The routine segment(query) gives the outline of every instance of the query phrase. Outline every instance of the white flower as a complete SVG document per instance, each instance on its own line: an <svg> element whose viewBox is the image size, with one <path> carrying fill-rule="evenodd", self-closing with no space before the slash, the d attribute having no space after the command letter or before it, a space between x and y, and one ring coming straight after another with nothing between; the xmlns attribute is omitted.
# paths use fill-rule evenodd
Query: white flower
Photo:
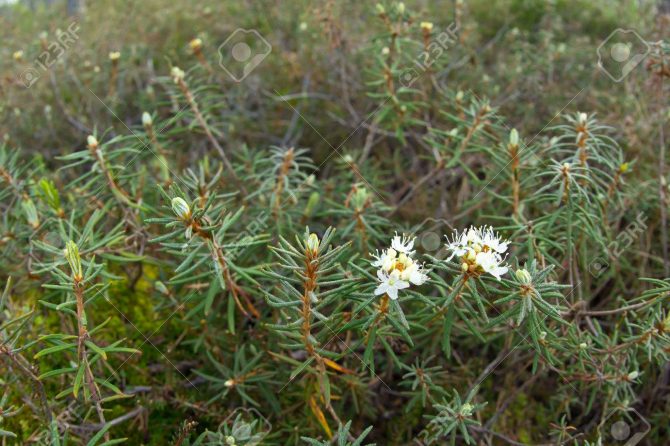
<svg viewBox="0 0 670 446"><path fill-rule="evenodd" d="M428 278L423 267L413 259L414 252L412 249L414 245L414 239L403 235L403 237L396 235L392 240L391 247L373 256L377 259L372 262L372 266L378 268L377 275L380 282L379 286L375 289L375 295L388 294L389 297L394 300L398 298L398 290L407 288L412 284L417 286L426 282Z"/></svg>
<svg viewBox="0 0 670 446"><path fill-rule="evenodd" d="M406 281L400 280L400 273L396 270L392 271L390 275L381 270L377 270L377 275L380 283L373 294L378 295L387 294L392 300L396 300L398 297L398 290L407 288L411 285Z"/></svg>
<svg viewBox="0 0 670 446"><path fill-rule="evenodd" d="M509 242L501 240L499 236L493 232L493 227L484 227L478 228L472 227L460 234L456 233L451 243L447 243L446 247L451 251L451 256L446 260L450 260L456 256L460 257L462 261L462 270L465 272L470 272L475 274L488 273L500 280L501 276L507 272L508 268L502 265L503 261L503 255L508 249Z"/></svg>
<svg viewBox="0 0 670 446"><path fill-rule="evenodd" d="M397 232L392 241L391 247L398 252L403 253L408 255L412 255L415 253L412 249L414 245L414 238L410 238L403 234L402 237L397 235Z"/></svg>

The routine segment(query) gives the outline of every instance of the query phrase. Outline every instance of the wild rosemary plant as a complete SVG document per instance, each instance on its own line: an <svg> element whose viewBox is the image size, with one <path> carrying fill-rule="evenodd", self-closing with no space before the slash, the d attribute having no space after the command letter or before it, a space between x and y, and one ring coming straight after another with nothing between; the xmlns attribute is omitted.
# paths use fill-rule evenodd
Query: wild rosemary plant
<svg viewBox="0 0 670 446"><path fill-rule="evenodd" d="M175 47L154 49L148 36L97 57L94 49L69 52L30 92L61 112L62 123L51 107L39 131L19 119L0 149L0 242L3 291L0 303L0 435L3 444L95 445L132 444L220 445L615 444L622 426L651 444L661 444L667 435L670 328L667 234L668 185L663 155L634 150L615 120L591 101L534 103L548 119L541 123L518 102L500 99L534 76L562 81L573 73L554 64L564 51L553 34L564 31L549 18L566 13L552 1L537 20L547 32L501 30L490 38L504 47L503 57L484 56L488 2L456 2L448 13L408 2L350 5L367 21L362 25L335 2L325 1L303 22L303 11L283 12L272 30L256 15L253 22L273 40L273 54L243 82L231 83L218 68L216 18L240 15L237 5L182 6L185 21L204 30L174 37ZM667 48L658 42L642 75L625 82L661 82L667 76ZM83 19L83 36L95 36L95 20ZM530 62L526 50L542 47ZM142 9L151 23L163 20ZM13 54L18 64L28 53Z"/></svg>

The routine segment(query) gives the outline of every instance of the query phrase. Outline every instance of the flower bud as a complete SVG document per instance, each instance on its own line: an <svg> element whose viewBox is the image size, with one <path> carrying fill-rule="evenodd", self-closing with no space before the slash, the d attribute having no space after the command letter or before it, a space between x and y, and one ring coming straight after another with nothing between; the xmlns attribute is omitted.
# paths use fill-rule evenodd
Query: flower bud
<svg viewBox="0 0 670 446"><path fill-rule="evenodd" d="M173 212L182 220L188 220L191 215L190 207L185 200L179 197L172 198L171 204Z"/></svg>
<svg viewBox="0 0 670 446"><path fill-rule="evenodd" d="M65 257L69 265L73 275L73 278L77 281L81 281L83 278L83 271L81 263L81 260L77 244L71 240L67 242L64 252Z"/></svg>
<svg viewBox="0 0 670 446"><path fill-rule="evenodd" d="M629 166L630 167L628 162L627 162L620 164L619 169L620 173L625 173L629 170Z"/></svg>
<svg viewBox="0 0 670 446"><path fill-rule="evenodd" d="M390 51L389 47L383 47L381 53L382 51L382 55L387 55L391 52Z"/></svg>
<svg viewBox="0 0 670 446"><path fill-rule="evenodd" d="M421 29L422 29L429 32L432 31L434 25L430 22L421 22L420 25Z"/></svg>
<svg viewBox="0 0 670 446"><path fill-rule="evenodd" d="M639 377L639 372L637 371L632 371L634 372L630 372L627 376L628 380L633 381Z"/></svg>
<svg viewBox="0 0 670 446"><path fill-rule="evenodd" d="M234 437L232 436L227 436L225 440L227 445L230 446L236 446L236 441Z"/></svg>
<svg viewBox="0 0 670 446"><path fill-rule="evenodd" d="M33 228L37 229L40 224L38 215L37 210L32 200L28 198L21 202L26 218L28 222Z"/></svg>
<svg viewBox="0 0 670 446"><path fill-rule="evenodd" d="M405 10L405 6L404 2L400 2L396 5L398 13L403 14L404 14Z"/></svg>
<svg viewBox="0 0 670 446"><path fill-rule="evenodd" d="M466 262L462 263L461 268L463 272L467 272L469 268L469 266Z"/></svg>
<svg viewBox="0 0 670 446"><path fill-rule="evenodd" d="M518 146L519 141L519 137L518 132L516 129L512 129L510 133L509 141L511 146Z"/></svg>
<svg viewBox="0 0 670 446"><path fill-rule="evenodd" d="M108 56L110 60L114 62L119 60L121 56L121 53L117 51L113 51L115 52L110 52Z"/></svg>
<svg viewBox="0 0 670 446"><path fill-rule="evenodd" d="M195 52L200 50L202 47L202 40L199 38L193 38L189 43L190 48Z"/></svg>
<svg viewBox="0 0 670 446"><path fill-rule="evenodd" d="M379 3L377 3L376 6L377 11L379 14L383 14L385 13L385 9L383 5Z"/></svg>
<svg viewBox="0 0 670 446"><path fill-rule="evenodd" d="M24 55L23 51L19 50L13 53L13 57L15 61L20 61L23 59L23 55Z"/></svg>
<svg viewBox="0 0 670 446"><path fill-rule="evenodd" d="M303 214L308 217L311 216L318 205L320 201L320 194L317 192L312 192L309 197L308 201Z"/></svg>
<svg viewBox="0 0 670 446"><path fill-rule="evenodd" d="M91 135L90 134L87 138L87 145L89 149L93 150L97 149L98 145L98 142L95 136Z"/></svg>
<svg viewBox="0 0 670 446"><path fill-rule="evenodd" d="M161 294L168 295L170 294L169 291L165 285L160 281L156 281L154 284L155 289L161 293Z"/></svg>
<svg viewBox="0 0 670 446"><path fill-rule="evenodd" d="M320 241L318 237L315 233L311 233L308 238L306 243L308 250L312 252L314 254L316 254L319 248Z"/></svg>
<svg viewBox="0 0 670 446"><path fill-rule="evenodd" d="M473 407L471 404L467 403L461 407L460 412L461 415L467 417L471 416L473 411Z"/></svg>
<svg viewBox="0 0 670 446"><path fill-rule="evenodd" d="M185 72L178 67L174 66L176 67L172 67L171 72L171 76L176 84L183 80L185 76Z"/></svg>
<svg viewBox="0 0 670 446"><path fill-rule="evenodd" d="M581 350L585 350L587 348L587 344L585 343L581 343L580 342L579 347Z"/></svg>
<svg viewBox="0 0 670 446"><path fill-rule="evenodd" d="M142 122L145 127L148 127L152 126L152 122L153 123L151 115L148 112L144 111L142 115Z"/></svg>
<svg viewBox="0 0 670 446"><path fill-rule="evenodd" d="M515 273L516 278L522 283L525 284L530 284L532 279L530 273L525 269L517 269Z"/></svg>
<svg viewBox="0 0 670 446"><path fill-rule="evenodd" d="M587 120L587 114L585 113L579 113L578 117L579 123L579 124L584 125L586 124Z"/></svg>

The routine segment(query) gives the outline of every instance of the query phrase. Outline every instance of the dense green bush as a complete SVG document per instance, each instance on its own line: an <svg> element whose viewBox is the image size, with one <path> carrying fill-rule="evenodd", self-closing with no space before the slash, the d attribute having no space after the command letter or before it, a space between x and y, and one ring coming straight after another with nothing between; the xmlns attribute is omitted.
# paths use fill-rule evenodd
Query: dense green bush
<svg viewBox="0 0 670 446"><path fill-rule="evenodd" d="M383 2L201 2L151 0L96 2L68 17L63 3L3 6L0 177L0 277L5 285L0 304L0 437L3 444L311 445L508 444L663 444L668 434L670 333L666 145L668 48L663 39L668 20L655 2L559 1ZM617 27L638 29L645 59L619 82L597 67L598 48ZM249 73L242 72L227 38L247 29L252 51L267 52Z"/></svg>

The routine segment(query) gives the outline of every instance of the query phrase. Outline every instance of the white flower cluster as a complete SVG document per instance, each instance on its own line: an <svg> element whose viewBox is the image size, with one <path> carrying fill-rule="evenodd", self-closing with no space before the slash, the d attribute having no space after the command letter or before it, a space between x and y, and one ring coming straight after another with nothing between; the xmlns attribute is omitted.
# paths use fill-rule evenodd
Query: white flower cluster
<svg viewBox="0 0 670 446"><path fill-rule="evenodd" d="M452 242L446 245L452 254L447 261L456 256L461 257L463 271L478 275L484 272L489 273L499 280L503 274L507 273L508 268L502 265L504 259L503 255L507 250L509 242L501 240L498 234L494 233L492 227L484 227L478 228L472 227L460 234L456 232Z"/></svg>
<svg viewBox="0 0 670 446"><path fill-rule="evenodd" d="M384 250L380 256L378 252L374 256L376 260L371 265L378 268L377 275L380 282L379 286L375 289L375 295L387 294L390 298L394 300L398 298L398 290L408 288L410 284L420 285L426 282L428 278L422 265L413 258L415 251L413 251L414 242L414 238L409 238L403 235L402 237L396 235L392 240L391 247Z"/></svg>

